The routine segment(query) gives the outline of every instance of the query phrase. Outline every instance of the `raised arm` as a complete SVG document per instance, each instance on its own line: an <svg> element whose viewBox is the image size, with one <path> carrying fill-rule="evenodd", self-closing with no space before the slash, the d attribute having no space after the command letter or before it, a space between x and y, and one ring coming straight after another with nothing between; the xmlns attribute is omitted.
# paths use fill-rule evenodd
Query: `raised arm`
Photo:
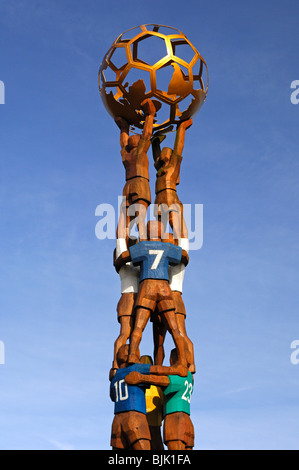
<svg viewBox="0 0 299 470"><path fill-rule="evenodd" d="M126 376L125 379L126 383L130 385L146 384L150 385L154 385L162 387L167 387L169 384L169 380L167 376L147 375L141 374L138 372L132 372Z"/></svg>
<svg viewBox="0 0 299 470"><path fill-rule="evenodd" d="M122 149L126 147L128 143L129 135L129 124L124 118L120 117L116 117L115 120L116 123L120 129L120 144Z"/></svg>
<svg viewBox="0 0 299 470"><path fill-rule="evenodd" d="M161 144L160 146L161 140L159 135L154 135L151 142L152 144L152 152L155 164L160 157L161 153Z"/></svg>
<svg viewBox="0 0 299 470"><path fill-rule="evenodd" d="M177 129L175 142L173 150L176 154L181 155L183 151L185 138L185 133L188 128L191 127L192 123L192 119L189 119L189 120L181 122L182 123L178 124L178 129Z"/></svg>
<svg viewBox="0 0 299 470"><path fill-rule="evenodd" d="M150 146L150 140L152 136L154 117L156 113L156 108L154 104L151 99L148 98L141 103L142 108L146 117L145 116L145 120L142 133L142 139L148 141L148 142Z"/></svg>

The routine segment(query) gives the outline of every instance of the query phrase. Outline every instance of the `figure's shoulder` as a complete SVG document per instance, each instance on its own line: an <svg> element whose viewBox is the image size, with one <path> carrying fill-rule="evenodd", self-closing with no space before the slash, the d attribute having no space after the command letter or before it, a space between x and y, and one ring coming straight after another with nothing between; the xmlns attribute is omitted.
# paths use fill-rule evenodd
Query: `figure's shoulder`
<svg viewBox="0 0 299 470"><path fill-rule="evenodd" d="M130 366L131 370L129 371L133 371L138 372L142 374L149 374L150 372L150 364L143 364L137 363Z"/></svg>
<svg viewBox="0 0 299 470"><path fill-rule="evenodd" d="M142 241L140 242L139 242L129 248L130 253L135 254L140 254L147 250L147 245L146 247L147 242L146 241Z"/></svg>
<svg viewBox="0 0 299 470"><path fill-rule="evenodd" d="M178 254L182 252L182 248L172 243L168 242L164 242L163 244L165 247L164 249L169 252L173 253L177 253Z"/></svg>

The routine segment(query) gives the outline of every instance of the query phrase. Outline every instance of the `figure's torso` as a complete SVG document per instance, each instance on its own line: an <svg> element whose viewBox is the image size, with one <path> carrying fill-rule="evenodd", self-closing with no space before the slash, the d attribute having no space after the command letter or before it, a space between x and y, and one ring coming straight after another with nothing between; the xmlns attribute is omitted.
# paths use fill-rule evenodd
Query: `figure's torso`
<svg viewBox="0 0 299 470"><path fill-rule="evenodd" d="M148 375L150 372L150 365L144 364L134 364L128 367L117 369L116 373L111 382L110 389L110 396L115 405L115 414L130 411L137 411L146 415L145 389L149 387L145 385L128 385L125 381L125 377L131 372L136 371Z"/></svg>
<svg viewBox="0 0 299 470"><path fill-rule="evenodd" d="M147 155L145 151L140 151L136 148L128 152L124 148L121 152L123 164L125 168L126 174L126 180L136 177L141 177L145 178L149 181L149 169L148 171L149 165Z"/></svg>
<svg viewBox="0 0 299 470"><path fill-rule="evenodd" d="M169 280L168 268L170 263L177 264L181 261L182 253L182 248L176 246L170 243L166 243L158 241L142 241L130 248L131 257L134 265L140 265L140 282L146 279L152 279Z"/></svg>
<svg viewBox="0 0 299 470"><path fill-rule="evenodd" d="M161 168L157 173L155 189L156 194L164 190L172 190L176 191L176 187L179 183L180 169L182 157L173 153L170 160L169 164Z"/></svg>

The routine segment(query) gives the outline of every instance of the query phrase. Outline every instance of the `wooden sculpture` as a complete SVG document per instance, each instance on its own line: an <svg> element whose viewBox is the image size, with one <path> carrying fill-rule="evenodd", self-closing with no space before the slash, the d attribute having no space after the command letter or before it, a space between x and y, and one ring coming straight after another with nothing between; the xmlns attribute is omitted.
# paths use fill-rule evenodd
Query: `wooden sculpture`
<svg viewBox="0 0 299 470"><path fill-rule="evenodd" d="M194 445L194 430L190 415L190 401L193 390L195 367L193 344L186 331L186 310L182 295L185 270L189 260L189 245L187 225L184 218L183 205L177 193L186 131L192 124L192 119L205 100L208 88L208 80L206 64L203 58L182 32L173 28L156 25L141 25L138 30L128 30L126 39L122 34L116 39L104 58L99 71L99 85L103 103L119 128L122 162L125 169L125 181L119 219L116 232L117 237L113 263L121 281L121 296L117 305L117 314L120 330L114 344L112 367L110 371L110 396L114 404L114 417L111 434L112 449L151 450L164 450L161 431L163 419L163 439L169 450L191 450ZM152 199L149 182L149 163L147 153L151 144L156 172L154 219L147 223L147 212ZM153 42L153 38L164 44L165 50L158 62L152 65L142 58L142 45ZM150 318L153 325L154 347L154 362L149 355L141 358L139 348L144 330ZM164 341L167 330L171 334L175 345L168 366L164 365ZM176 136L174 146L161 148L166 133L171 132L176 125ZM170 82L161 84L158 75L162 69L170 73ZM149 78L150 88L140 77L132 78L132 72L139 72ZM138 240L131 237L133 223L137 224ZM183 51L187 49L193 58L184 57ZM166 233L169 222L172 233ZM135 132L136 127L141 130L141 135ZM159 113L161 106L165 113Z"/></svg>

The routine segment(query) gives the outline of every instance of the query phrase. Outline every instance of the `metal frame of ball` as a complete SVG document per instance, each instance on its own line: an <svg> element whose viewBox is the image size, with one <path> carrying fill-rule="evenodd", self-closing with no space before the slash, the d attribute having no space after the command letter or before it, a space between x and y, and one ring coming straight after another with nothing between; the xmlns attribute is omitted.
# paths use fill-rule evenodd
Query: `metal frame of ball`
<svg viewBox="0 0 299 470"><path fill-rule="evenodd" d="M137 34L131 39L122 40L123 35L137 28L133 28L121 34L114 42L103 59L99 73L99 86L101 95L108 88L116 88L117 92L113 97L116 101L120 98L126 96L127 91L123 85L125 79L130 70L133 68L149 72L151 87L151 91L145 94L146 98L156 98L170 107L169 118L161 124L154 125L157 130L162 128L168 125L176 123L177 112L179 103L183 101L186 97L171 98L167 93L157 88L156 72L162 68L167 66L174 62L179 64L188 70L189 83L194 87L195 80L199 82L199 87L196 91L201 90L204 95L204 99L199 105L198 110L204 101L207 94L209 78L207 65L204 59L182 32L174 28L168 26L167 25L140 25L141 32ZM157 37L165 41L167 53L164 57L151 66L137 58L138 44L151 36ZM187 44L192 48L194 55L190 63L187 62L174 54L173 43L174 39L178 41L174 46L181 44ZM125 48L126 63L120 69L114 65L112 57L116 49ZM156 26L158 29L162 27L173 30L177 33L168 35L152 30L148 30L146 26ZM109 66L116 75L116 80L111 81L107 81L104 72ZM202 74L204 65L206 67L207 79L206 88L202 78ZM193 75L193 67L200 61L198 74ZM136 49L132 52L132 45L136 45ZM195 98L197 97L191 92L190 94Z"/></svg>

